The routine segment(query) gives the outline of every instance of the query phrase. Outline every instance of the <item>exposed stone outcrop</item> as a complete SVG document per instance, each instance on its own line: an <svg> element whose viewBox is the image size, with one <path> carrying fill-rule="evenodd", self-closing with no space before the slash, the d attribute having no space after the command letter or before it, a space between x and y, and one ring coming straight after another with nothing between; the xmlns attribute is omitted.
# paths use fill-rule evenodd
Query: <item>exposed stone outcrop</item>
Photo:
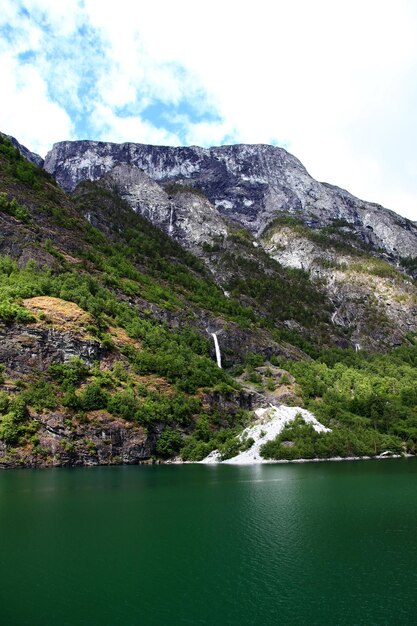
<svg viewBox="0 0 417 626"><path fill-rule="evenodd" d="M155 436L149 436L141 426L113 417L105 411L91 411L82 419L70 419L65 409L40 413L31 410L31 418L39 426L36 435L36 445L28 445L24 448L7 449L6 444L0 441L0 467L36 467L122 464L135 464L145 462L150 459L155 441Z"/></svg>
<svg viewBox="0 0 417 626"><path fill-rule="evenodd" d="M24 374L30 373L34 370L45 371L52 363L69 361L72 357L81 357L88 365L98 360L104 353L98 341L82 339L70 333L63 332L53 327L49 328L37 326L12 323L0 324L1 362L10 370Z"/></svg>
<svg viewBox="0 0 417 626"><path fill-rule="evenodd" d="M308 271L312 277L321 281L334 308L331 320L333 327L346 328L351 336L351 345L372 350L383 346L388 347L402 343L405 333L415 330L417 315L417 298L414 283L407 275L396 270L385 260L357 253L354 247L342 250L332 247L331 243L321 244L295 228L284 226L272 230L262 240L262 244L267 253L283 265Z"/></svg>
<svg viewBox="0 0 417 626"><path fill-rule="evenodd" d="M116 166L101 179L101 184L113 190L129 204L132 208L178 241L188 249L199 252L203 243L211 243L215 237L227 235L227 227L220 214L204 196L188 191L177 191L173 196L168 194L162 186L158 184L141 170L130 165L121 164Z"/></svg>
<svg viewBox="0 0 417 626"><path fill-rule="evenodd" d="M56 143L45 159L45 169L54 175L64 189L70 191L83 179L97 180L117 166L126 164L140 169L157 182L175 181L192 185L201 190L222 215L241 223L255 234L260 234L280 210L297 215L310 226L317 227L328 225L334 220L345 220L354 226L359 237L376 248L380 248L395 256L417 256L417 228L413 223L378 205L360 200L346 191L336 187L315 181L308 173L299 160L281 148L265 145L232 145L205 149L197 147L168 147L129 143L119 144L85 141L66 142Z"/></svg>

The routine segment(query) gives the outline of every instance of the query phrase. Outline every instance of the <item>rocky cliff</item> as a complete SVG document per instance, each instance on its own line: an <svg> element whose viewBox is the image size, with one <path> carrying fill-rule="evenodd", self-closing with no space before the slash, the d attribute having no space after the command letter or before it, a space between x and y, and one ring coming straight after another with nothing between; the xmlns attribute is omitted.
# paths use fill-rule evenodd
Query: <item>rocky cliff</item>
<svg viewBox="0 0 417 626"><path fill-rule="evenodd" d="M226 236L228 231L227 225L221 215L203 194L197 192L191 187L186 187L179 185L164 187L157 183L140 169L131 165L122 164L117 165L100 179L100 184L114 191L129 204L134 211L140 214L186 247L198 253L204 243L212 243L215 238L221 238Z"/></svg>
<svg viewBox="0 0 417 626"><path fill-rule="evenodd" d="M20 143L17 139L9 135L8 137L14 147L18 149L21 154L30 162L42 168L44 164L44 159L39 155L31 151L25 146Z"/></svg>
<svg viewBox="0 0 417 626"><path fill-rule="evenodd" d="M380 206L359 200L342 189L315 181L297 159L282 149L263 145L239 145L205 149L194 147L184 148L92 142L63 142L55 145L46 158L45 168L55 176L63 188L71 190L85 179L96 180L125 199L132 208L204 260L224 290L229 293L239 280L247 295L251 295L248 283L254 271L271 277L279 275L278 265L273 266L262 256L263 252L283 266L308 272L311 282L317 290L324 292L329 303L332 332L346 332L351 345L376 349L380 346L398 344L406 333L414 329L417 311L414 287L399 265L405 258L414 259L417 255L417 229L413 223ZM295 315L299 332L309 333L299 315ZM236 235L238 227L244 227L246 241ZM292 292L290 276L286 275L287 295ZM266 307L258 298L258 311ZM267 304L272 296L265 294ZM293 321L286 319L293 329Z"/></svg>
<svg viewBox="0 0 417 626"><path fill-rule="evenodd" d="M315 181L308 173L299 160L281 148L265 145L234 145L205 149L197 147L165 147L131 143L119 144L85 141L66 142L56 143L45 159L45 169L53 175L65 190L70 191L83 179L97 180L117 166L125 164L138 168L159 183L176 182L190 185L202 191L222 215L241 224L256 235L260 234L277 214L284 212L298 217L309 226L315 228L331 225L335 220L344 220L351 226L359 239L394 256L412 257L417 256L417 228L413 223L378 205L360 200L346 191L333 186Z"/></svg>
<svg viewBox="0 0 417 626"><path fill-rule="evenodd" d="M137 463L173 456L194 431L197 420L203 421L208 434L240 422L252 405L251 394L243 392L233 378L216 365L212 332L217 332L226 368L244 362L249 354L303 358L302 351L275 338L251 309L224 295L202 262L133 210L113 190L116 178L99 185L85 183L69 198L43 170L20 156L15 144L0 136L0 467ZM149 186L139 185L137 197L145 209L159 200L171 202L169 195L148 179ZM176 230L185 229L187 215L172 217ZM197 211L209 201L190 192L190 202L197 201ZM175 209L180 211L181 198L175 202Z"/></svg>

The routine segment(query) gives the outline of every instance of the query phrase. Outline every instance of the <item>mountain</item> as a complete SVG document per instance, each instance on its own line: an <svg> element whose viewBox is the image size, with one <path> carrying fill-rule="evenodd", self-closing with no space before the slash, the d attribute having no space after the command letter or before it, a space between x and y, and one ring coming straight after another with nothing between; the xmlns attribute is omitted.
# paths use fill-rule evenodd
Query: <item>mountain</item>
<svg viewBox="0 0 417 626"><path fill-rule="evenodd" d="M413 286L401 268L417 269L417 229L413 223L378 205L362 201L343 190L314 180L298 160L283 149L264 145L237 145L206 149L195 147L178 148L127 143L123 144L78 141L57 143L45 158L45 167L65 190L73 191L82 180L99 180L124 198L132 208L204 260L225 292L243 291L246 297L252 298L255 276L279 271L278 265L306 271L316 290L323 293L327 304L322 303L322 312L328 308L335 334L347 333L351 345L373 349L400 343L405 334L414 329L417 311ZM271 299L273 279L257 302L259 312ZM236 234L241 226L248 246L236 250ZM298 330L307 337L310 333L304 321L295 315ZM277 262L273 270L262 251ZM286 298L294 290L289 280ZM243 257L246 264L235 263L234 259ZM293 327L294 321L293 313L286 322ZM249 263L256 267L253 272L247 267ZM301 298L296 294L299 308Z"/></svg>
<svg viewBox="0 0 417 626"><path fill-rule="evenodd" d="M42 163L17 141L0 134L0 363L0 464L5 467L149 462L152 458L167 459L181 452L182 458L196 460L218 448L223 459L236 455L251 442L234 438L252 419L254 409L285 403L312 409L326 427L319 436L298 428L291 435L298 442L294 450L315 456L377 453L385 450L413 452L417 443L415 429L416 291L413 276L417 240L413 224L386 210L358 200L343 191L315 182L296 159L281 149L265 146L230 146L208 149L74 142L57 143ZM276 445L272 455L290 454L291 447ZM223 370L216 365L215 341L220 347Z"/></svg>
<svg viewBox="0 0 417 626"><path fill-rule="evenodd" d="M65 191L72 191L81 180L97 180L116 166L127 165L140 169L148 176L159 183L173 182L191 185L201 191L222 215L239 223L255 235L262 233L273 218L282 212L301 219L307 225L314 228L333 225L335 220L346 222L360 240L391 255L410 257L417 256L417 228L413 223L378 205L360 200L338 187L317 182L308 173L299 160L281 148L265 145L236 145L205 149L197 147L165 147L130 143L118 144L84 141L66 142L56 143L45 159L45 169L53 175Z"/></svg>

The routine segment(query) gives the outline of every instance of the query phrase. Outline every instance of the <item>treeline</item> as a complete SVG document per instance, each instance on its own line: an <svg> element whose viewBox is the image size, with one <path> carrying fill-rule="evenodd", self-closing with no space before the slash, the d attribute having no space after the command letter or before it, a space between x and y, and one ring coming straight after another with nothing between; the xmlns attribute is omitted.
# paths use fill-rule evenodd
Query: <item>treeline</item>
<svg viewBox="0 0 417 626"><path fill-rule="evenodd" d="M41 189L43 181L47 180L49 182L56 185L55 179L43 169L32 163L22 156L17 148L15 148L10 140L7 136L0 133L0 153L4 158L3 163L6 173L12 176L23 183L34 189Z"/></svg>
<svg viewBox="0 0 417 626"><path fill-rule="evenodd" d="M83 191L76 199L78 210L84 214L98 211L101 218L110 230L110 241L100 230L87 225L85 240L94 247L83 253L84 257L103 273L108 284L123 289L131 289L133 294L141 292L143 297L171 310L183 307L185 300L202 308L225 316L243 326L249 326L257 320L256 314L248 307L243 306L237 299L226 298L223 292L215 283L209 272L201 260L185 250L177 243L143 217L133 212L127 203L111 192L96 185L83 183ZM138 282L138 287L131 283L119 284L122 279ZM117 241L111 241L111 232L117 233Z"/></svg>

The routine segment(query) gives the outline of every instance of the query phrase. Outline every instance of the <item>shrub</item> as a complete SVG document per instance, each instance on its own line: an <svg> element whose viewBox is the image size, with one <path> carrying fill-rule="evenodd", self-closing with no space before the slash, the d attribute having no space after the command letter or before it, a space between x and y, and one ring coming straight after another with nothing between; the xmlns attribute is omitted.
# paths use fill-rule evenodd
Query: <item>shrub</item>
<svg viewBox="0 0 417 626"><path fill-rule="evenodd" d="M20 429L14 413L10 412L2 417L0 421L0 440L3 440L6 444L12 445L18 443L20 435Z"/></svg>
<svg viewBox="0 0 417 626"><path fill-rule="evenodd" d="M0 320L4 321L9 322L13 321L21 323L29 323L35 321L35 317L26 309L22 306L16 303L7 300L0 303Z"/></svg>
<svg viewBox="0 0 417 626"><path fill-rule="evenodd" d="M183 441L183 437L180 431L169 427L166 427L158 440L156 447L157 453L163 457L167 458L172 456L178 453L182 445Z"/></svg>
<svg viewBox="0 0 417 626"><path fill-rule="evenodd" d="M81 403L82 407L85 411L103 409L107 407L108 398L107 394L103 391L99 382L95 381L87 385L81 397Z"/></svg>
<svg viewBox="0 0 417 626"><path fill-rule="evenodd" d="M86 378L89 373L89 368L79 357L75 357L65 363L56 363L50 366L48 372L52 379L57 381L61 386L63 390L72 389Z"/></svg>
<svg viewBox="0 0 417 626"><path fill-rule="evenodd" d="M0 210L16 218L16 219L25 223L30 223L30 213L27 207L17 203L16 199L8 200L6 193L2 192L0 195Z"/></svg>

